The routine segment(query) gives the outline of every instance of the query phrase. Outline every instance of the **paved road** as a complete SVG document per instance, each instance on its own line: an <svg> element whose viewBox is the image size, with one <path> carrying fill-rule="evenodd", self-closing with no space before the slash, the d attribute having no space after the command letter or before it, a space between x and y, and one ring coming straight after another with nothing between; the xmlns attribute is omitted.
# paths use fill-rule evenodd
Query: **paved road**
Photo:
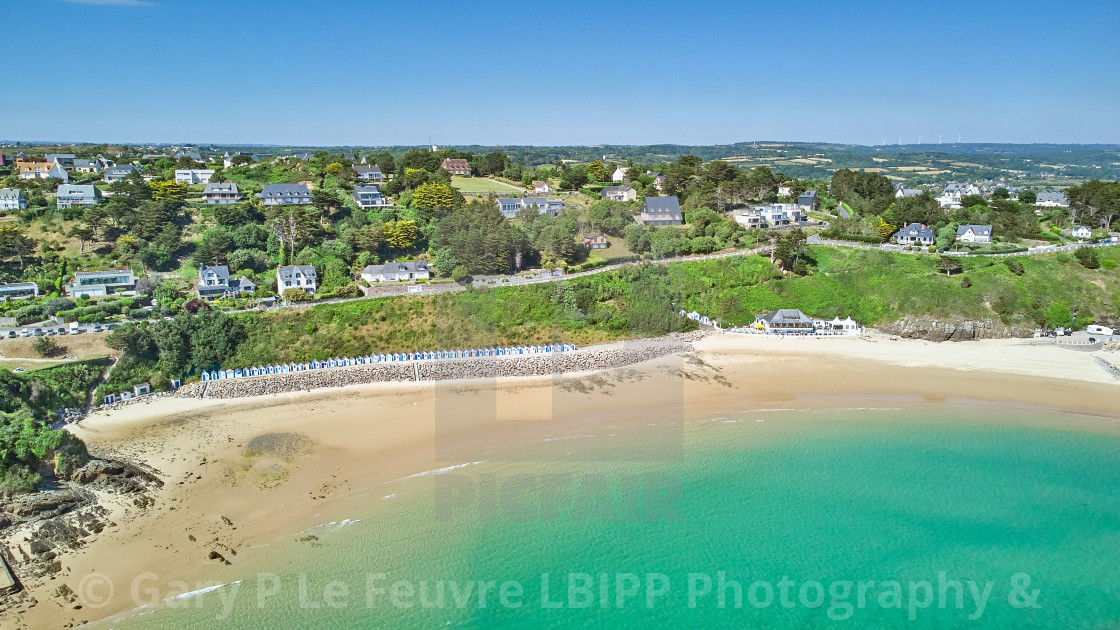
<svg viewBox="0 0 1120 630"><path fill-rule="evenodd" d="M471 285L461 285L457 283L426 284L420 285L404 285L399 292L388 294L307 302L285 303L275 307L257 307L227 312L246 312L279 308L304 308L326 303L343 303L385 297L395 297L407 295L425 295L466 290L469 286L480 287L503 287L528 285L555 282L617 270L627 263L620 263L586 271L558 276L541 277L511 276L488 277L475 282ZM770 245L756 248L706 255L654 259L647 261L653 264L668 264L676 262L686 262L716 259L760 253L771 250ZM415 293L407 292L406 286L421 287L420 291Z"/></svg>
<svg viewBox="0 0 1120 630"><path fill-rule="evenodd" d="M15 327L0 327L0 339L7 338L32 337L73 334L82 334L104 332L120 323L102 324L80 324L74 329L68 324L38 324ZM59 332L61 328L64 332Z"/></svg>

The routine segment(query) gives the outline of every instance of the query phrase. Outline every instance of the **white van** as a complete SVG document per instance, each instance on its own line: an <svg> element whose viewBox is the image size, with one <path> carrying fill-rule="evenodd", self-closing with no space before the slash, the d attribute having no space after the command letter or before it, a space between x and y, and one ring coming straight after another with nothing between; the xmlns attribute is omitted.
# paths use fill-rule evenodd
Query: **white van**
<svg viewBox="0 0 1120 630"><path fill-rule="evenodd" d="M71 322L69 325L69 330L70 334L79 334L81 331L78 322Z"/></svg>

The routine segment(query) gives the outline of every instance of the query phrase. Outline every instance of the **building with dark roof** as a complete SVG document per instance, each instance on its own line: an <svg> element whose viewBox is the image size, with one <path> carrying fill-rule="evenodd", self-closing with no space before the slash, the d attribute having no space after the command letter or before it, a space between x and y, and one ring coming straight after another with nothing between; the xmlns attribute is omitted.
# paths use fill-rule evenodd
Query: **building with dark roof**
<svg viewBox="0 0 1120 630"><path fill-rule="evenodd" d="M466 159L458 158L445 158L441 164L441 168L453 175L471 176L472 172L471 167Z"/></svg>
<svg viewBox="0 0 1120 630"><path fill-rule="evenodd" d="M642 209L637 222L644 225L681 225L684 221L678 198L674 196L657 196L644 198Z"/></svg>
<svg viewBox="0 0 1120 630"><path fill-rule="evenodd" d="M309 205L311 201L311 193L305 184L269 184L262 187L262 192L256 195L266 205Z"/></svg>

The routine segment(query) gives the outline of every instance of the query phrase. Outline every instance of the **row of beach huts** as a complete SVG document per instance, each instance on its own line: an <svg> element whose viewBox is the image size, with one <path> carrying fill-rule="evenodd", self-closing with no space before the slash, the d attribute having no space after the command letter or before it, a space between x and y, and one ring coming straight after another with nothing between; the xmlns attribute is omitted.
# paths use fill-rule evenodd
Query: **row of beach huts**
<svg viewBox="0 0 1120 630"><path fill-rule="evenodd" d="M544 354L566 352L576 350L576 345L569 343L554 343L548 344L527 345L413 352L381 353L355 357L344 357L304 362L258 366L242 369L217 370L201 373L201 380L205 381L264 376L296 372L383 363L407 362L430 360L490 357Z"/></svg>

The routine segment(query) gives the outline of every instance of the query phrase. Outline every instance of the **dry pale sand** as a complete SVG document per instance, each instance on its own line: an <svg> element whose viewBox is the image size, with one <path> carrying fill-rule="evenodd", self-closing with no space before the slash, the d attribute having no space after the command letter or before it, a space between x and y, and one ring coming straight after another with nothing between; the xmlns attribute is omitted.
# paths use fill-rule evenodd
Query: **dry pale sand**
<svg viewBox="0 0 1120 630"><path fill-rule="evenodd" d="M252 576L259 570L289 570L294 559L271 556L266 544L291 538L313 526L340 520L370 507L369 488L410 475L482 459L494 451L538 447L544 437L702 418L730 410L835 407L888 401L992 403L1052 408L1091 416L1075 428L1120 432L1120 386L1087 353L1011 340L945 344L893 340L768 338L727 334L706 337L695 352L601 373L493 382L376 385L229 401L166 398L89 418L73 429L100 455L143 462L157 470L167 485L155 494L156 506L142 511L115 504L113 520L118 524L62 559L64 569L55 580L27 585L39 604L0 615L0 626L53 627L103 618L137 607L127 587L135 576L154 571L164 585L178 579L192 586L223 583ZM51 594L62 583L74 588L92 571L107 575L115 585L114 597L104 607L76 609ZM213 549L231 561L230 566L206 558Z"/></svg>

